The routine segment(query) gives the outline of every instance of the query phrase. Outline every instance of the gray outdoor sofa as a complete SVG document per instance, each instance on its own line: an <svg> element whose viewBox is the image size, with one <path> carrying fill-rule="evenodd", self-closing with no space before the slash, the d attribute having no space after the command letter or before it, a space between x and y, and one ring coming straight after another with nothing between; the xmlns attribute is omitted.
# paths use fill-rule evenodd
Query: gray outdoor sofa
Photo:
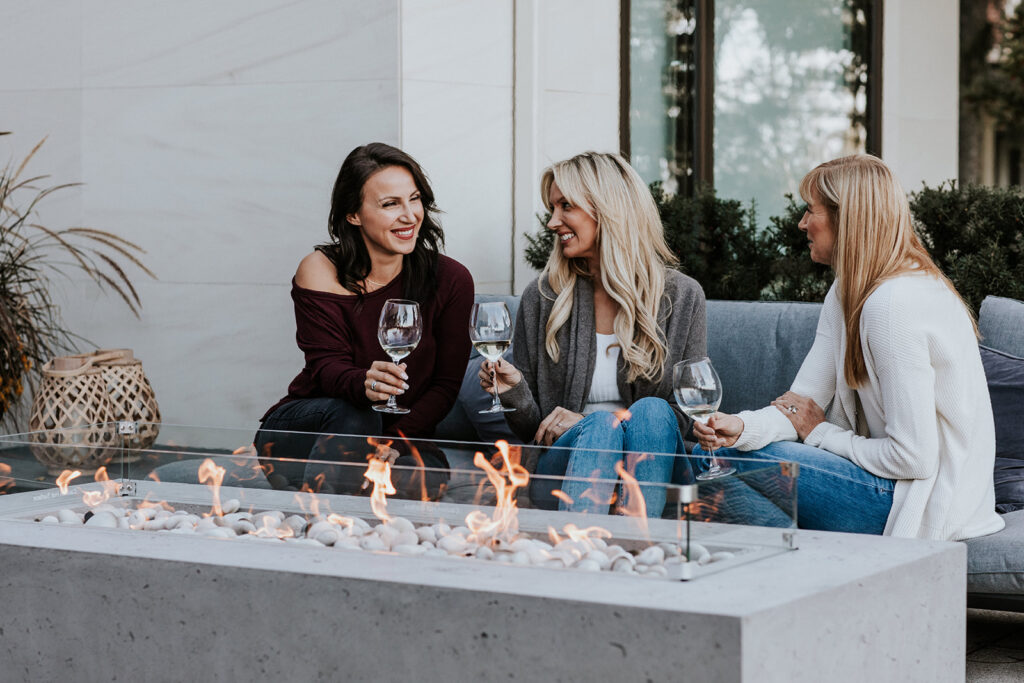
<svg viewBox="0 0 1024 683"><path fill-rule="evenodd" d="M997 482L997 502L1000 510L1014 510L1003 514L1007 527L997 534L968 541L968 605L982 608L1024 611L1024 440L1021 436L1024 411L1024 302L989 296L983 303L979 318L983 350L997 422ZM725 391L721 409L728 412L762 407L788 389L813 340L821 304L786 302L745 302L710 300L707 305L709 354L721 377ZM490 441L507 435L501 417L478 416L475 411L488 403L476 377L480 359L475 354L469 363L457 406L439 427L438 438L469 441ZM505 300L514 314L518 298L480 295L477 300Z"/></svg>

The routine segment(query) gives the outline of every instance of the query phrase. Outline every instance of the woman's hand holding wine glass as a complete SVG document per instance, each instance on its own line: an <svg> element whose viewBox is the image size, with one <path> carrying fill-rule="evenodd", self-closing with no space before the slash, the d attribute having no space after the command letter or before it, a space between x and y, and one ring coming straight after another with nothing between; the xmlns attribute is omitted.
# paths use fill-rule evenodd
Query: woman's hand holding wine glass
<svg viewBox="0 0 1024 683"><path fill-rule="evenodd" d="M501 362L501 356L510 347L513 329L510 314L503 301L473 303L469 326L470 338L475 348L490 364L490 378L493 391L493 400L490 408L477 411L483 413L513 412L514 408L505 407L500 403L495 365Z"/></svg>
<svg viewBox="0 0 1024 683"><path fill-rule="evenodd" d="M393 366L401 369L404 376L404 367L399 366L399 362L413 351L419 343L422 333L422 320L417 302L397 299L389 299L385 303L380 316L378 328L378 339L385 352L391 357ZM395 399L395 393L389 393L386 405L373 405L375 411L393 414L405 414L411 411L407 408L398 406ZM371 379L370 391L378 389Z"/></svg>
<svg viewBox="0 0 1024 683"><path fill-rule="evenodd" d="M706 423L715 414L722 399L722 391L721 382L709 359L705 357L681 361L673 367L673 390L677 403L682 411L697 423ZM701 480L713 479L729 475L737 471L732 467L723 467L714 455L714 449L710 448L711 463L709 469L696 476Z"/></svg>

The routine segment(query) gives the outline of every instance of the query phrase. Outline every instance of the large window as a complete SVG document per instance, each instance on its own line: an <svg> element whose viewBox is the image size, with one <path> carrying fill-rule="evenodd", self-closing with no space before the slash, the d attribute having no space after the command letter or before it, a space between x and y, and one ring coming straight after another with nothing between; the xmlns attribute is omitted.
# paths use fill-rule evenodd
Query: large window
<svg viewBox="0 0 1024 683"><path fill-rule="evenodd" d="M629 111L623 111L623 146L646 181L661 180L669 190L691 193L699 182L712 183L722 197L756 201L761 218L782 212L785 193L794 191L802 174L823 160L858 151L879 152L878 119L880 84L873 50L880 47L881 0L623 0L624 58L623 100Z"/></svg>

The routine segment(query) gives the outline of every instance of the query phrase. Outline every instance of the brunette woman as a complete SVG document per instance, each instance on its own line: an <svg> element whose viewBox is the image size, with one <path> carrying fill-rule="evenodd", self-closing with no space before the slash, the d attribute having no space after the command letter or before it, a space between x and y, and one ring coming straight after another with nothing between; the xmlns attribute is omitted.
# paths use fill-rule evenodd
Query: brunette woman
<svg viewBox="0 0 1024 683"><path fill-rule="evenodd" d="M443 470L448 465L440 449L404 447L402 438L429 438L455 402L470 353L467 323L474 295L473 280L465 267L440 253L444 241L432 190L419 164L403 151L380 142L355 148L344 161L334 186L329 221L330 242L318 246L301 261L292 282L298 345L305 355L305 366L288 387L288 394L265 413L256 446L262 456L366 463L366 448L350 449L360 441L318 438L318 434L349 434L391 437L400 465L422 464ZM378 318L387 299L404 299L419 302L423 338L401 365L390 361L377 340ZM326 477L335 489L354 490L362 483L360 467L338 467L336 475ZM397 416L373 411L372 404L397 396L410 413ZM435 495L443 477L436 477L429 488ZM296 469L283 477L296 486ZM310 432L290 437L277 432ZM271 482L278 486L286 484L279 478ZM312 470L303 477L309 483Z"/></svg>

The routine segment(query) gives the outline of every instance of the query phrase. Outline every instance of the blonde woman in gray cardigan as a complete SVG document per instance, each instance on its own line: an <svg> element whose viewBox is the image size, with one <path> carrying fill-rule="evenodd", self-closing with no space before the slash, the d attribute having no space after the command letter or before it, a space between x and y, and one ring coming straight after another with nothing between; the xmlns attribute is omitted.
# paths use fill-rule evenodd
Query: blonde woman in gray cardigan
<svg viewBox="0 0 1024 683"><path fill-rule="evenodd" d="M505 414L508 424L523 440L554 447L540 457L535 473L567 478L558 492L559 480L535 478L530 491L535 505L542 507L606 513L615 498L616 463L641 482L668 483L678 460L670 455L682 451L682 435L688 420L672 406L671 368L676 361L706 354L705 298L699 283L672 268L676 260L665 242L662 224L650 191L633 168L619 155L588 152L550 166L542 176L542 198L552 215L546 227L556 233L556 243L543 272L523 293L514 333L513 362L500 361L493 366L501 403L516 410ZM640 486L648 516L660 516L665 502L664 487ZM479 373L483 388L492 390L492 365L486 362ZM635 509L637 504L623 491L623 505ZM675 478L689 474L683 462Z"/></svg>
<svg viewBox="0 0 1024 683"><path fill-rule="evenodd" d="M951 283L936 266L914 232L907 197L889 168L877 157L856 154L821 164L804 177L799 190L808 207L799 227L807 233L811 260L832 266L837 277L823 304L814 342L790 389L764 409L731 415L719 413L693 428L703 447L735 447L734 455L773 461L800 462L798 524L802 528L958 541L999 531L1004 524L994 509L993 468L995 449L993 416L973 316ZM734 460L741 470L747 460Z"/></svg>

